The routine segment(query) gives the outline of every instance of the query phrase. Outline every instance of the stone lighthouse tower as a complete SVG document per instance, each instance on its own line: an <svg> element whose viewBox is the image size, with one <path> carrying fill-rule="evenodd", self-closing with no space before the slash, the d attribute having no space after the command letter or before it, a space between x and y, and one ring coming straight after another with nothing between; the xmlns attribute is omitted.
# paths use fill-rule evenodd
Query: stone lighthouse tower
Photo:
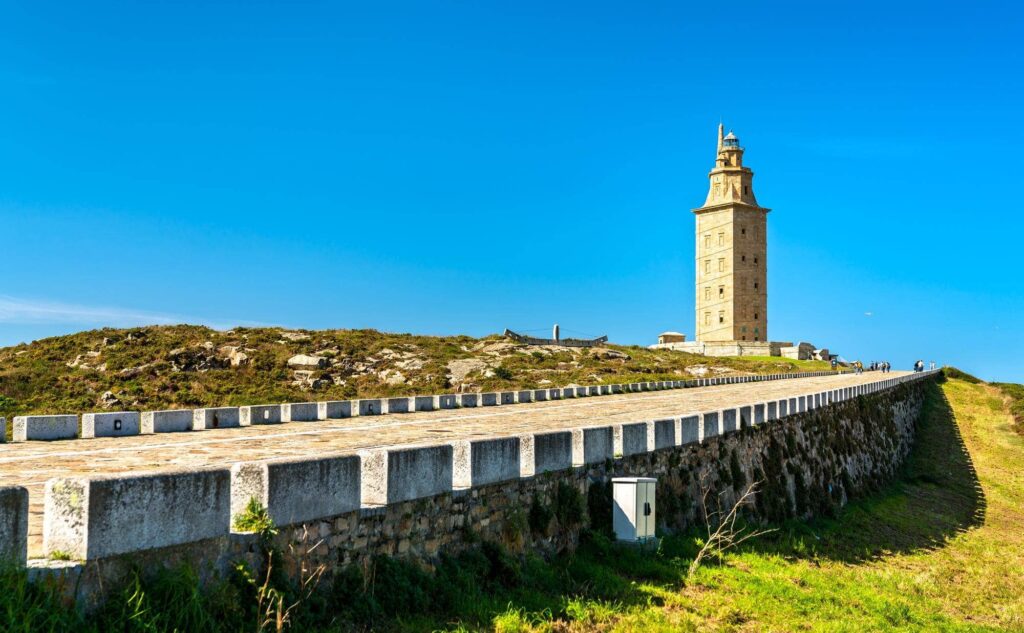
<svg viewBox="0 0 1024 633"><path fill-rule="evenodd" d="M716 164L709 174L710 183L709 192L703 206L693 210L696 216L696 338L698 342L768 341L766 217L769 210L758 205L752 187L753 171L742 164L744 151L734 133L723 136L723 128L719 125Z"/></svg>

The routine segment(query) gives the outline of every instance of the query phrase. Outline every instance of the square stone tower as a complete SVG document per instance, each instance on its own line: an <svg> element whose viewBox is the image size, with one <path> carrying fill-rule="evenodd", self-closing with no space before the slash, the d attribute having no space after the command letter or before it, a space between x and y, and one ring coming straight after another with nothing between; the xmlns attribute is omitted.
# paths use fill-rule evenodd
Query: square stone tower
<svg viewBox="0 0 1024 633"><path fill-rule="evenodd" d="M700 342L741 341L768 341L766 215L771 210L759 206L755 198L752 185L753 171L742 163L744 150L739 146L738 138L731 132L725 137L719 125L716 165L709 174L710 188L704 206L693 210L696 216L696 339Z"/></svg>

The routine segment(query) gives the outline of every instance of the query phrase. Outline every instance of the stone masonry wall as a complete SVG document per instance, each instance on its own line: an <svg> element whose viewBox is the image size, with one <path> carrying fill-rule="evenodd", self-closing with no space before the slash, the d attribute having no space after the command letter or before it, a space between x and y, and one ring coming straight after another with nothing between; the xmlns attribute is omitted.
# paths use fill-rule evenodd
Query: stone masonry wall
<svg viewBox="0 0 1024 633"><path fill-rule="evenodd" d="M700 443L608 460L599 464L415 500L282 528L275 544L284 552L292 573L298 575L301 565L324 563L330 570L350 564L366 565L376 554L432 563L442 551L453 553L484 540L498 541L514 552L529 549L547 554L575 544L581 524L560 525L557 496L560 483L575 487L593 508L604 497L611 517L609 478L616 476L657 476L657 512L659 529L681 529L702 518L699 504L703 486L719 494L727 508L750 481L762 482L748 517L770 521L827 514L847 503L848 499L874 491L892 479L910 451L923 398L923 382L916 382L713 438ZM529 516L535 503L550 513L550 520L541 531Z"/></svg>
<svg viewBox="0 0 1024 633"><path fill-rule="evenodd" d="M591 523L611 525L610 477L618 476L657 476L657 514L659 530L680 530L702 520L699 503L703 489L708 489L728 507L748 482L761 481L755 503L747 511L748 518L772 521L832 513L853 497L873 492L891 480L909 453L928 380L914 380L871 393L687 444L606 460L602 462L370 508L281 527L273 542L289 575L296 579L322 563L328 575L348 565L368 566L376 555L393 556L431 566L442 553L454 553L485 540L498 542L514 552L532 551L547 555L576 545L580 529ZM84 563L29 570L39 581L63 584L68 597L88 607L101 601L109 588L118 586L130 570L188 563L205 579L225 575L238 560L258 567L262 558L259 540L252 534L231 534L177 546L136 552ZM573 510L570 502L584 500Z"/></svg>

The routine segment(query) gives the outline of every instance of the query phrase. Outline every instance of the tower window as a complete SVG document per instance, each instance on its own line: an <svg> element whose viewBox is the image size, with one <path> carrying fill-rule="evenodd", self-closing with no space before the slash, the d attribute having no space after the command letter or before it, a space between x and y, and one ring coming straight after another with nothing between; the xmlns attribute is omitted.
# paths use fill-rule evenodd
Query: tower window
<svg viewBox="0 0 1024 633"><path fill-rule="evenodd" d="M758 282L754 282L754 289L758 289L759 285Z"/></svg>
<svg viewBox="0 0 1024 633"><path fill-rule="evenodd" d="M746 232L745 228L742 228L741 231L741 235L745 235L746 233Z"/></svg>
<svg viewBox="0 0 1024 633"><path fill-rule="evenodd" d="M711 291L710 287L705 287L705 300L710 300L711 298Z"/></svg>
<svg viewBox="0 0 1024 633"><path fill-rule="evenodd" d="M719 314L719 323L724 325L725 321L725 315L724 311L720 311Z"/></svg>
<svg viewBox="0 0 1024 633"><path fill-rule="evenodd" d="M723 258L719 258L718 262L719 266L719 272L724 272L725 270L725 259Z"/></svg>
<svg viewBox="0 0 1024 633"><path fill-rule="evenodd" d="M741 257L741 261L745 262L746 260L745 255L742 255Z"/></svg>
<svg viewBox="0 0 1024 633"><path fill-rule="evenodd" d="M718 245L720 246L724 246L724 232L720 232L718 235Z"/></svg>
<svg viewBox="0 0 1024 633"><path fill-rule="evenodd" d="M755 256L753 260L754 264L757 264L758 262L758 258L756 257Z"/></svg>
<svg viewBox="0 0 1024 633"><path fill-rule="evenodd" d="M753 316L753 317L755 321L758 320L759 316L759 314L755 312Z"/></svg>
<svg viewBox="0 0 1024 633"><path fill-rule="evenodd" d="M724 286L719 286L719 298L722 299L724 298Z"/></svg>
<svg viewBox="0 0 1024 633"><path fill-rule="evenodd" d="M744 195L748 195L748 186L744 186Z"/></svg>
<svg viewBox="0 0 1024 633"><path fill-rule="evenodd" d="M704 237L704 244L705 248L709 248L710 246L710 234L706 234Z"/></svg>
<svg viewBox="0 0 1024 633"><path fill-rule="evenodd" d="M705 260L705 274L709 274L711 270L711 267L710 260Z"/></svg>
<svg viewBox="0 0 1024 633"><path fill-rule="evenodd" d="M704 325L709 326L711 323L711 313L709 312L705 312L704 319Z"/></svg>

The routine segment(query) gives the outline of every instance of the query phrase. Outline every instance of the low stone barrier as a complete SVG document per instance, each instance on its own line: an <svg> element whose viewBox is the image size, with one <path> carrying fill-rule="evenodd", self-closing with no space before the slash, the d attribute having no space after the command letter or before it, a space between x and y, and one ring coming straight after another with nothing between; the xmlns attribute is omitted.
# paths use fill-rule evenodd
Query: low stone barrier
<svg viewBox="0 0 1024 633"><path fill-rule="evenodd" d="M649 452L653 440L651 430L651 425L647 422L640 422L613 426L615 443L615 455L624 457L642 453Z"/></svg>
<svg viewBox="0 0 1024 633"><path fill-rule="evenodd" d="M680 417L680 444L683 445L701 442L701 426L699 414Z"/></svg>
<svg viewBox="0 0 1024 633"><path fill-rule="evenodd" d="M532 402L532 398L533 394L532 390L522 390L515 392L515 403L528 403Z"/></svg>
<svg viewBox="0 0 1024 633"><path fill-rule="evenodd" d="M222 407L220 408L213 408L197 409L193 411L193 430L202 430L222 428L234 428L240 426L240 412L238 407Z"/></svg>
<svg viewBox="0 0 1024 633"><path fill-rule="evenodd" d="M532 395L533 401L539 402L548 400L548 391L545 389L538 389L534 390Z"/></svg>
<svg viewBox="0 0 1024 633"><path fill-rule="evenodd" d="M307 422L318 421L319 417L319 407L317 402L306 402L304 403L289 403L282 405L281 413L283 422Z"/></svg>
<svg viewBox="0 0 1024 633"><path fill-rule="evenodd" d="M499 401L500 405L510 405L516 403L516 392L509 391L507 392L500 392L499 397L500 395Z"/></svg>
<svg viewBox="0 0 1024 633"><path fill-rule="evenodd" d="M192 431L194 414L192 410L166 410L141 412L141 433L146 434Z"/></svg>
<svg viewBox="0 0 1024 633"><path fill-rule="evenodd" d="M359 455L295 459L240 463L231 467L231 514L233 518L244 512L250 499L256 499L268 512L275 525L288 525L338 515L358 509L361 504L361 466Z"/></svg>
<svg viewBox="0 0 1024 633"><path fill-rule="evenodd" d="M520 478L520 439L516 437L451 442L453 451L453 488L462 489Z"/></svg>
<svg viewBox="0 0 1024 633"><path fill-rule="evenodd" d="M458 395L458 406L464 408L474 408L478 406L478 394L474 393L464 393Z"/></svg>
<svg viewBox="0 0 1024 633"><path fill-rule="evenodd" d="M4 562L25 565L27 557L28 522L29 508L28 491L24 488L19 486L0 487L0 565Z"/></svg>
<svg viewBox="0 0 1024 633"><path fill-rule="evenodd" d="M75 438L78 433L78 415L39 415L37 416L16 416L13 420L13 431L12 438L13 442L35 441L40 440L44 441Z"/></svg>
<svg viewBox="0 0 1024 633"><path fill-rule="evenodd" d="M140 434L140 412L105 412L103 413L87 413L82 416L81 438L129 436Z"/></svg>
<svg viewBox="0 0 1024 633"><path fill-rule="evenodd" d="M598 427L578 428L572 430L572 466L578 466L599 463L614 457L614 436L613 427L609 426Z"/></svg>
<svg viewBox="0 0 1024 633"><path fill-rule="evenodd" d="M497 393L490 392L480 393L480 406L495 406L499 404L498 397Z"/></svg>
<svg viewBox="0 0 1024 633"><path fill-rule="evenodd" d="M722 409L721 416L721 427L722 434L733 432L738 430L737 409L735 408Z"/></svg>
<svg viewBox="0 0 1024 633"><path fill-rule="evenodd" d="M347 401L323 401L317 403L317 416L319 420L340 419L352 417L352 402Z"/></svg>
<svg viewBox="0 0 1024 633"><path fill-rule="evenodd" d="M562 470L572 467L572 431L558 431L520 436L520 477L531 477L545 472Z"/></svg>
<svg viewBox="0 0 1024 633"><path fill-rule="evenodd" d="M719 411L701 413L701 442L708 438L718 436L722 434L720 423L721 423L721 417Z"/></svg>
<svg viewBox="0 0 1024 633"><path fill-rule="evenodd" d="M414 396L413 401L413 405L414 411L431 411L435 410L434 401L434 396Z"/></svg>
<svg viewBox="0 0 1024 633"><path fill-rule="evenodd" d="M434 396L435 400L435 408L440 410L443 409L454 409L458 407L456 395L452 394L446 394L442 395Z"/></svg>
<svg viewBox="0 0 1024 633"><path fill-rule="evenodd" d="M657 450L677 446L677 440L676 425L677 419L667 419L653 420L653 438L653 450Z"/></svg>
<svg viewBox="0 0 1024 633"><path fill-rule="evenodd" d="M388 398L383 401L384 408L382 412L383 414L408 413L410 410L410 399L407 397L396 397L392 398Z"/></svg>
<svg viewBox="0 0 1024 633"><path fill-rule="evenodd" d="M239 407L239 420L241 426L259 425L268 424L277 424L282 422L282 405L252 405Z"/></svg>
<svg viewBox="0 0 1024 633"><path fill-rule="evenodd" d="M62 478L48 480L45 488L43 546L47 556L65 555L78 560L91 560L121 554L187 543L227 535L229 526L231 502L229 469L213 469L134 476L116 476L96 478Z"/></svg>
<svg viewBox="0 0 1024 633"><path fill-rule="evenodd" d="M362 505L383 505L427 497L449 492L453 489L453 446L444 445L360 451L359 455L362 461L361 484Z"/></svg>
<svg viewBox="0 0 1024 633"><path fill-rule="evenodd" d="M354 409L357 416L366 416L379 415L383 413L382 404L380 399L362 399L354 401L355 404Z"/></svg>

